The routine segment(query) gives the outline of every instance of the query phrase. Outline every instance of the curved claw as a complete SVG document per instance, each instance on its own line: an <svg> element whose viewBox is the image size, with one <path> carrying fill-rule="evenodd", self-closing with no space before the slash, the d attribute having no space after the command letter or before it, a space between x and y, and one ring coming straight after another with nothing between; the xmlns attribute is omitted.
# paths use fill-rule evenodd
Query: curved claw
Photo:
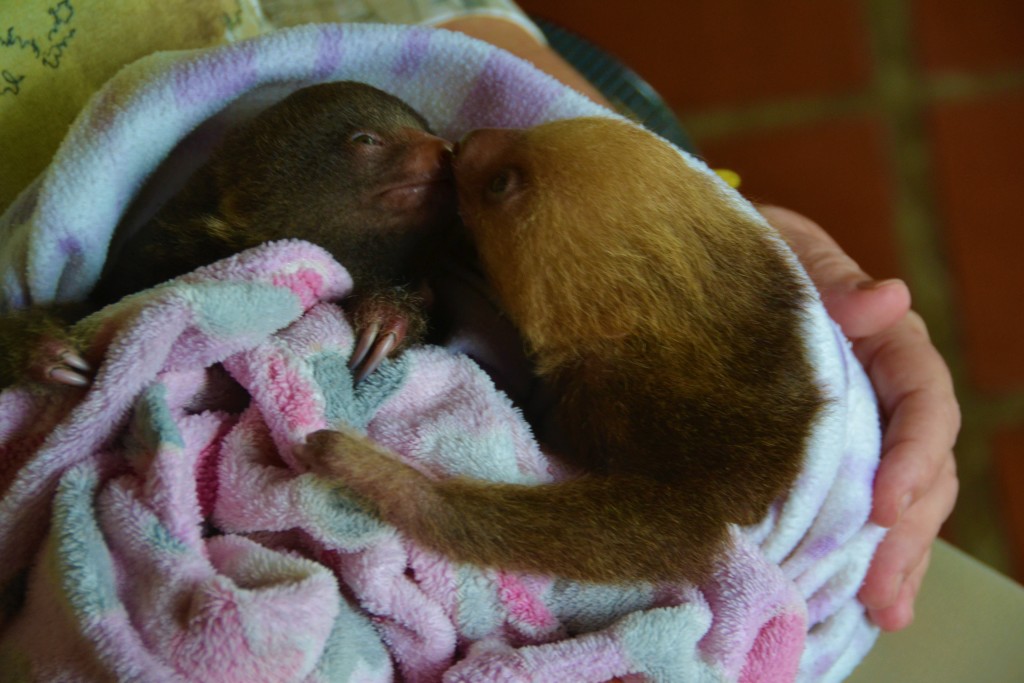
<svg viewBox="0 0 1024 683"><path fill-rule="evenodd" d="M354 381L357 385L370 374L377 370L383 361L398 344L397 335L392 332L375 342L372 352L354 372Z"/></svg>
<svg viewBox="0 0 1024 683"><path fill-rule="evenodd" d="M378 337L379 326L373 325L372 332L368 330L361 335L359 343L352 359L349 364L349 369L353 371L354 384L358 384L369 375L378 369L382 362L398 345L398 334L393 331L388 333L382 337Z"/></svg>
<svg viewBox="0 0 1024 683"><path fill-rule="evenodd" d="M353 374L354 383L358 384L369 375L378 369L386 358L400 348L412 329L416 327L417 313L409 304L406 294L400 296L394 293L384 292L359 300L353 308L353 326L357 333L357 341L348 365Z"/></svg>
<svg viewBox="0 0 1024 683"><path fill-rule="evenodd" d="M61 355L60 359L63 364L73 369L86 373L91 373L93 369L89 363L76 352L69 351Z"/></svg>
<svg viewBox="0 0 1024 683"><path fill-rule="evenodd" d="M62 367L52 369L48 374L48 377L55 382L72 386L84 387L90 385L90 379L86 376L78 372Z"/></svg>
<svg viewBox="0 0 1024 683"><path fill-rule="evenodd" d="M358 340L348 364L348 369L351 371L356 369L362 363L378 336L380 331L380 327L379 323L372 323L360 334Z"/></svg>
<svg viewBox="0 0 1024 683"><path fill-rule="evenodd" d="M56 352L49 364L44 364L42 375L46 381L77 387L86 387L91 384L93 367L75 351L66 349Z"/></svg>

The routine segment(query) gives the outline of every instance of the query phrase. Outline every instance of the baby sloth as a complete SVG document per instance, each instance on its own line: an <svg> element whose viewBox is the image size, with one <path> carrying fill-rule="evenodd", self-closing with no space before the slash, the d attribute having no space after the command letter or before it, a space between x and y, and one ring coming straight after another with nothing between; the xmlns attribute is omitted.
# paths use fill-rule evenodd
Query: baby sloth
<svg viewBox="0 0 1024 683"><path fill-rule="evenodd" d="M808 435L824 403L800 329L811 294L782 246L705 175L692 169L670 145L633 125L607 118L563 120L526 130L478 130L457 144L454 169L460 212L501 306L521 333L538 373L557 397L554 413L558 436L554 450L582 473L575 479L535 486L494 483L460 478L433 481L352 433L324 431L313 434L303 454L315 470L335 475L391 523L426 546L468 563L602 582L680 580L698 583L708 578L728 543L727 524L755 524L792 484L802 465Z"/></svg>
<svg viewBox="0 0 1024 683"><path fill-rule="evenodd" d="M359 339L351 363L359 380L404 343L422 336L426 321L422 288L433 251L444 243L445 235L457 221L450 163L451 143L431 134L426 120L401 99L359 82L333 82L301 88L230 132L208 161L148 224L127 241L121 253L112 256L87 306L71 307L65 318L75 318L128 295L267 241L288 238L306 239L328 250L353 275L354 295L349 307ZM73 384L88 384L87 370L71 341L60 338L69 319L60 320L59 309L40 309L11 316L4 324L18 333L0 334L0 387L22 377Z"/></svg>

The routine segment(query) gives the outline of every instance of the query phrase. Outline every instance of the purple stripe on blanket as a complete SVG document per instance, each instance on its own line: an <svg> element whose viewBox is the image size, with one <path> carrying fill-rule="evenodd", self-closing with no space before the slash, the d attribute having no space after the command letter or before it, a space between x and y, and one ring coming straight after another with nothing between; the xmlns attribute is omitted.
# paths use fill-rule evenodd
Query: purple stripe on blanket
<svg viewBox="0 0 1024 683"><path fill-rule="evenodd" d="M814 540L804 551L808 557L815 561L823 558L836 549L839 545L836 539L830 535Z"/></svg>
<svg viewBox="0 0 1024 683"><path fill-rule="evenodd" d="M177 105L182 108L189 108L200 104L229 102L248 90L259 81L256 47L251 43L235 45L232 49L207 53L191 62L183 64L174 74L174 92Z"/></svg>
<svg viewBox="0 0 1024 683"><path fill-rule="evenodd" d="M402 45L399 56L392 70L392 75L396 78L401 79L410 78L420 67L428 55L431 38L435 33L432 29L416 28L408 32Z"/></svg>
<svg viewBox="0 0 1024 683"><path fill-rule="evenodd" d="M312 79L318 81L326 79L336 71L345 53L345 47L343 41L343 34L334 27L324 26L318 38L316 59L313 66Z"/></svg>
<svg viewBox="0 0 1024 683"><path fill-rule="evenodd" d="M532 66L504 53L495 53L488 58L471 90L456 115L459 124L456 128L467 129L485 127L530 127L542 121L548 107L565 89L553 81L540 79Z"/></svg>
<svg viewBox="0 0 1024 683"><path fill-rule="evenodd" d="M86 259L86 248L79 239L69 236L65 236L58 241L58 250L64 257L65 262L74 268L82 268Z"/></svg>
<svg viewBox="0 0 1024 683"><path fill-rule="evenodd" d="M88 118L84 125L96 135L101 134L111 129L117 121L119 114L123 114L126 110L125 102L134 93L128 86L120 84L109 84L105 87L94 97L92 105L88 112Z"/></svg>
<svg viewBox="0 0 1024 683"><path fill-rule="evenodd" d="M69 236L59 239L58 245L61 253L68 256L73 256L81 254L82 250L82 245L80 240L74 237Z"/></svg>

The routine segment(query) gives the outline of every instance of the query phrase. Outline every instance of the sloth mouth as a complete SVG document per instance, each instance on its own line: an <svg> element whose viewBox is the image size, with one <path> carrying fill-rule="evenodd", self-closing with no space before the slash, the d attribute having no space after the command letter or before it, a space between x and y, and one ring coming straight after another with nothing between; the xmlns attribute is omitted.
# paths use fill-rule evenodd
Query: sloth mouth
<svg viewBox="0 0 1024 683"><path fill-rule="evenodd" d="M407 181L403 182L386 187L378 193L378 197L387 197L391 195L399 195L406 194L415 195L425 193L433 187L443 184L444 181L433 179L425 179L427 180Z"/></svg>
<svg viewBox="0 0 1024 683"><path fill-rule="evenodd" d="M433 199L446 199L452 194L453 186L451 174L446 172L405 177L392 183L387 184L374 195L374 199L390 204L414 206Z"/></svg>

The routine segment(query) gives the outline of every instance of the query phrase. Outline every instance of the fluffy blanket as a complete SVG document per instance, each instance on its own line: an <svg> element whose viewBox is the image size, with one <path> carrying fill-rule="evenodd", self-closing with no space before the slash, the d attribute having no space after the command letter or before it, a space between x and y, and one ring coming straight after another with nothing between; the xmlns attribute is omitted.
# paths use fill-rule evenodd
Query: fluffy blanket
<svg viewBox="0 0 1024 683"><path fill-rule="evenodd" d="M427 471L525 483L551 481L560 471L540 450L520 412L470 357L442 347L412 348L355 388L345 364L354 339L339 303L352 285L345 269L316 246L287 240L259 247L124 300L82 322L107 357L90 391L14 387L0 394L0 590L0 668L10 680L252 681L609 681L833 681L847 676L877 635L854 596L883 532L867 522L880 432L873 394L847 343L817 303L805 324L818 374L832 401L814 431L806 466L791 494L756 528L734 528L734 548L706 585L597 585L458 565L418 547L359 508L341 488L300 471L293 452L309 432L333 425L351 424ZM141 223L201 160L229 123L300 86L327 80L358 79L389 90L424 113L440 134L454 138L477 126L525 126L562 117L609 113L501 51L461 36L431 29L349 25L301 27L210 51L154 55L123 70L84 110L49 168L0 218L0 263L3 308L82 297L94 285L117 225L126 231ZM455 345L493 362L496 345L471 324ZM468 322L480 317L467 299Z"/></svg>

